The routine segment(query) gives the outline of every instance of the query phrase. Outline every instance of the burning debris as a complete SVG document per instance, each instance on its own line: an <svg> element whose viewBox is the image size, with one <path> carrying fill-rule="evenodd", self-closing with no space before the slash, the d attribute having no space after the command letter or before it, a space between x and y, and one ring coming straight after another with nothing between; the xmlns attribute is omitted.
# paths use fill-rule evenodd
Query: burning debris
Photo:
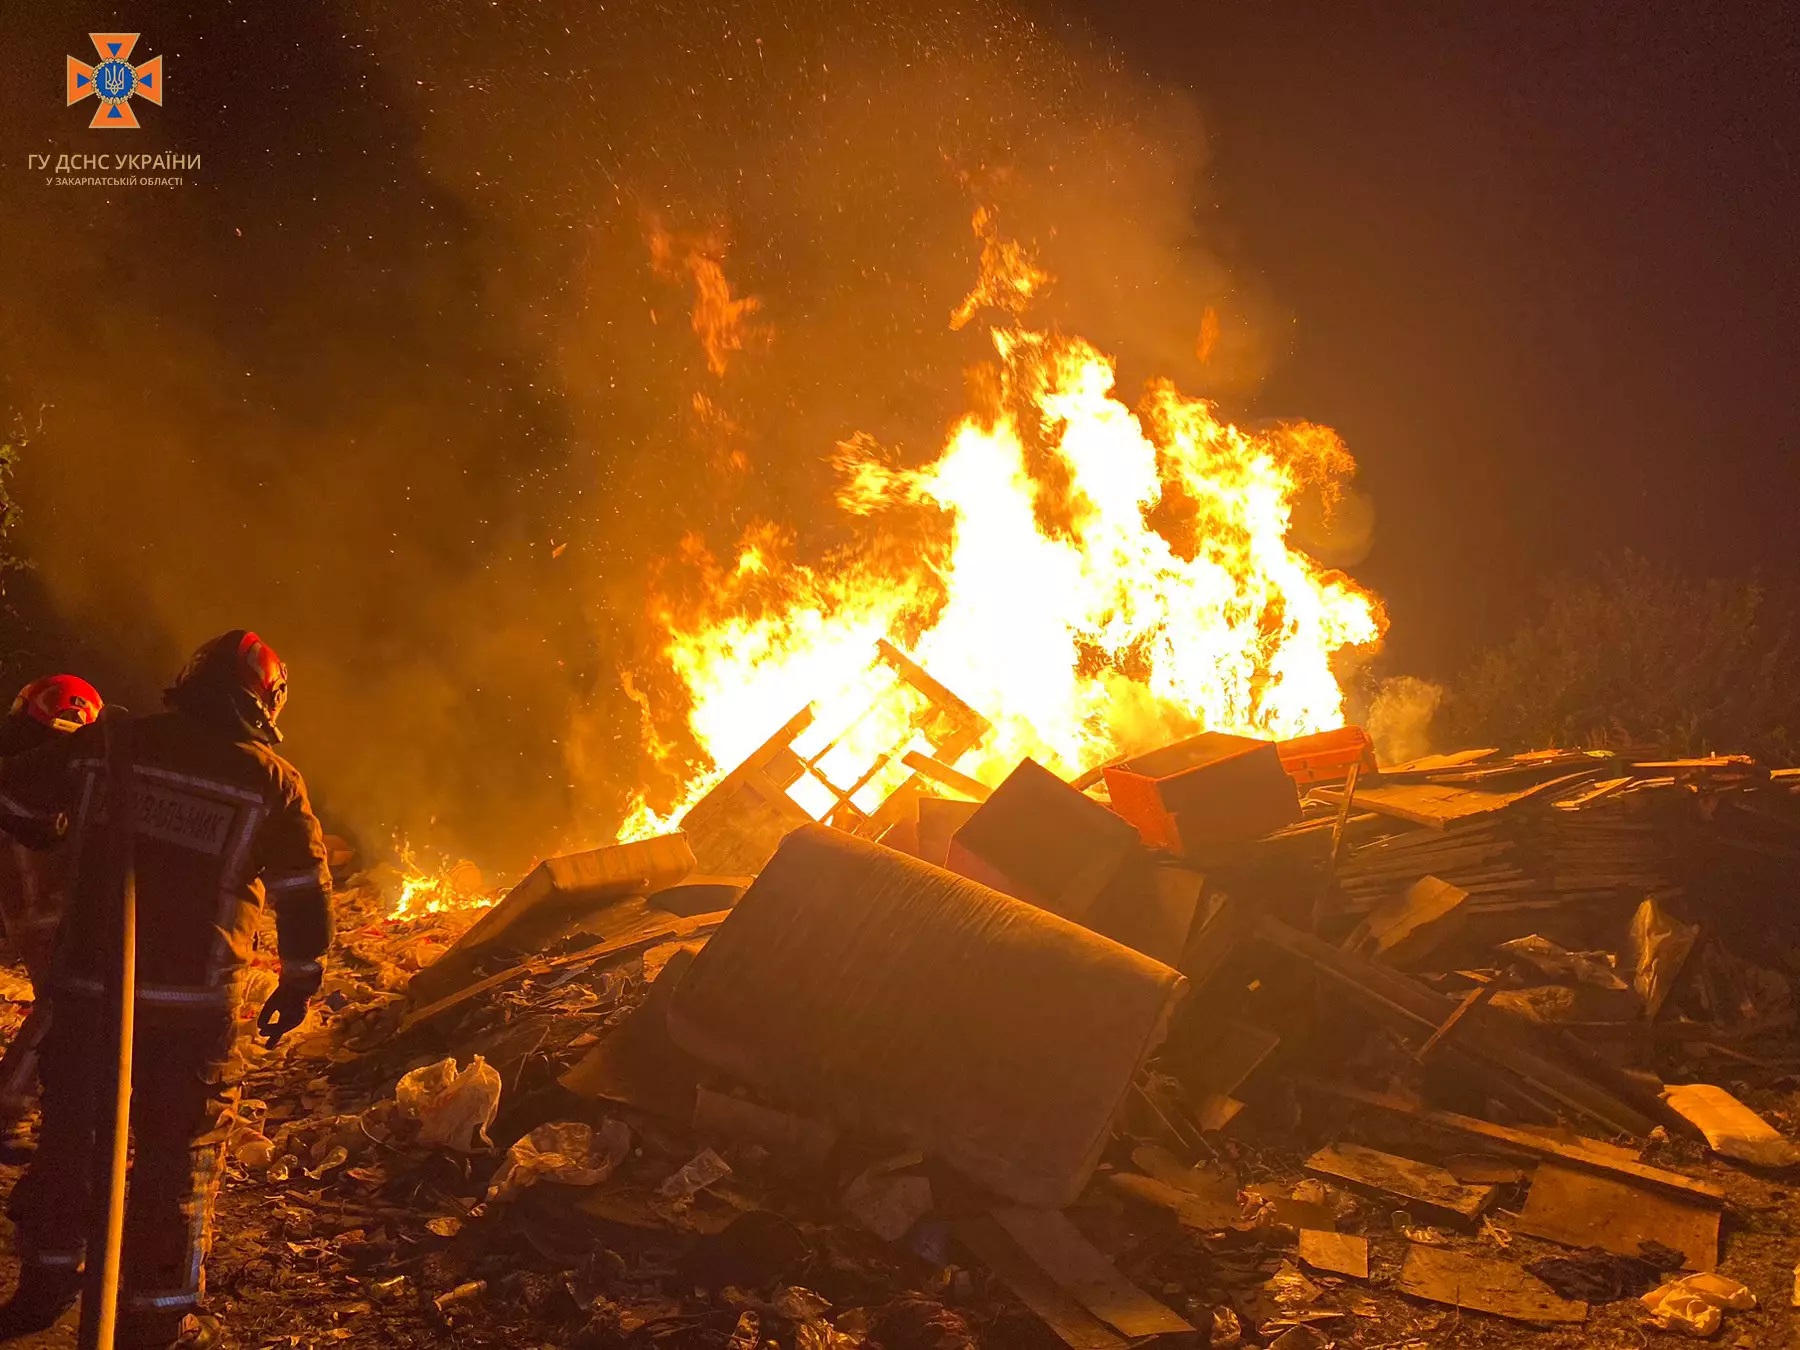
<svg viewBox="0 0 1800 1350"><path fill-rule="evenodd" d="M1085 775L1085 790L1027 759L994 788L942 795L980 722L904 657L885 651L888 712L857 766L830 761L847 737L799 719L697 810L703 828L545 861L494 907L350 927L326 1014L259 1082L306 1079L301 1110L253 1112L234 1144L242 1203L274 1203L285 1237L313 1254L306 1285L362 1303L403 1340L466 1321L499 1334L598 1345L690 1336L697 1345L1115 1345L1170 1336L1274 1344L1435 1344L1445 1308L1531 1325L1660 1323L1698 1333L1767 1316L1795 1259L1779 1229L1726 1230L1726 1210L1770 1204L1768 1169L1790 1166L1792 1001L1786 977L1757 963L1799 941L1765 903L1800 851L1800 778L1730 757L1676 762L1584 751L1505 756L1484 749L1376 770L1356 729L1279 742L1207 733ZM220 1297L258 1306L256 1238L240 1237L218 1256ZM816 824L786 789L807 772L833 792ZM872 764L909 767L898 788L858 799ZM709 876L708 846L750 860L738 876ZM268 1335L300 1331L306 1314L289 1307Z"/></svg>
<svg viewBox="0 0 1800 1350"><path fill-rule="evenodd" d="M688 540L689 592L661 597L656 615L684 726L653 738L659 764L698 766L671 786L666 810L639 801L624 837L654 834L682 816L794 712L797 690L812 694L813 722L833 730L857 720L872 701L876 645L888 642L993 724L963 757L937 756L991 787L1028 756L1063 776L1201 729L1291 738L1342 724L1345 703L1333 662L1377 642L1386 623L1377 599L1341 574L1322 568L1289 542L1296 506L1309 495L1329 505L1347 484L1355 464L1335 432L1300 423L1251 432L1223 421L1213 406L1157 381L1135 411L1117 393L1112 362L1080 338L1024 328L1017 317L1022 301L1051 282L1022 247L1002 241L982 212L983 273L960 318L996 313L984 406L962 418L934 462L909 470L864 437L840 445L838 505L868 536L818 567L792 560L787 538L771 525L753 527L729 562ZM859 790L873 801L906 778L903 763L888 761ZM832 804L810 783L795 798L808 819L822 820ZM866 735L884 747L894 726L875 726Z"/></svg>

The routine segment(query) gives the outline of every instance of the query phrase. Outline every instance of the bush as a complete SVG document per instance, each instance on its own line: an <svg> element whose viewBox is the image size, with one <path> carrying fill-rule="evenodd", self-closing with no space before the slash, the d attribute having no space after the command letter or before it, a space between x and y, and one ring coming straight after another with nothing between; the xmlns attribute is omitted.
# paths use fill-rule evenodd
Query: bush
<svg viewBox="0 0 1800 1350"><path fill-rule="evenodd" d="M1537 618L1482 655L1446 700L1439 717L1440 742L1455 745L1498 744L1505 748L1653 745L1672 755L1749 752L1776 763L1791 763L1800 748L1800 652L1792 604L1752 580L1695 579L1630 553L1605 564L1595 577L1565 580L1549 589Z"/></svg>

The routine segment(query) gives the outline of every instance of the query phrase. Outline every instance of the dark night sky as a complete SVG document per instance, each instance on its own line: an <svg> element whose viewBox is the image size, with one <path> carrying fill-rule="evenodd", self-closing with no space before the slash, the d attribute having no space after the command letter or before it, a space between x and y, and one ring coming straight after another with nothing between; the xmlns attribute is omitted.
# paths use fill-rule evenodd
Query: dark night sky
<svg viewBox="0 0 1800 1350"><path fill-rule="evenodd" d="M690 527L716 537L818 492L831 441L860 428L913 451L942 437L970 352L942 324L972 270L964 169L1019 162L1004 220L1053 243L1054 299L1136 379L1159 370L1244 417L1306 417L1344 433L1379 515L1372 553L1351 570L1389 603L1389 671L1450 676L1480 640L1525 612L1542 580L1621 545L1709 571L1790 573L1799 473L1792 338L1800 321L1800 64L1790 4L1345 4L1335 0L1022 0L1032 32L995 0L672 4L33 5L0 18L0 408L43 421L20 478L27 537L87 662L138 700L200 636L245 621L270 629L296 665L296 750L339 802L405 804L475 844L539 847L554 820L593 830L637 772L637 713L616 692L650 558ZM60 97L61 58L105 26L138 32L169 60L169 105L146 110L136 149L203 152L200 181L160 195L47 188L24 167L27 152L102 149ZM650 271L642 235L647 212L679 228L729 224L734 279L766 299L772 352L711 384L682 325L654 322L680 302ZM737 422L755 471L721 480L687 411L700 387ZM1193 362L1195 315L1215 298L1244 359L1223 377ZM1199 107L1204 144L1164 96L1170 89Z"/></svg>
<svg viewBox="0 0 1800 1350"><path fill-rule="evenodd" d="M1144 0L1093 7L1096 22L1141 70L1194 91L1209 114L1218 207L1246 260L1294 318L1290 349L1259 396L1266 409L1318 419L1344 432L1380 511L1374 553L1356 572L1390 600L1394 664L1444 673L1494 624L1528 605L1541 578L1622 545L1699 569L1791 576L1800 510L1800 440L1795 345L1800 311L1800 11L1781 3L1345 4L1304 0Z"/></svg>

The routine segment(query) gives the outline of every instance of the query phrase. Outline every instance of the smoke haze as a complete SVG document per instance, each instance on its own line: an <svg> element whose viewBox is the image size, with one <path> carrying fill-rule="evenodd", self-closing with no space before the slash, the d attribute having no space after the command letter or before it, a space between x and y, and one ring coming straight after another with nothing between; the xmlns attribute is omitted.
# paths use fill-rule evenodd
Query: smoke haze
<svg viewBox="0 0 1800 1350"><path fill-rule="evenodd" d="M1190 105L1132 78L1079 34L994 6L815 3L643 4L256 6L207 23L99 8L74 25L37 12L11 16L10 86L0 130L8 161L0 205L0 406L42 421L21 459L22 545L38 565L35 595L128 702L147 704L190 647L225 627L257 627L291 664L290 748L334 824L378 845L391 830L514 871L532 855L608 838L645 760L642 695L666 732L680 707L658 675L644 598L690 534L725 549L756 519L786 523L804 556L832 549L855 523L829 507L834 445L862 431L914 462L932 456L968 400L963 371L987 357L981 325L949 329L980 256L969 218L985 203L1056 279L1032 319L1082 333L1117 359L1127 394L1154 372L1230 403L1248 397L1267 368L1275 315L1232 275L1194 223L1205 199L1203 131ZM26 152L117 149L57 97L62 58L106 26L142 30L145 54L165 54L169 93L129 149L202 154L196 181L170 190L52 187L16 166ZM743 340L709 342L692 317L697 295L723 282Z"/></svg>

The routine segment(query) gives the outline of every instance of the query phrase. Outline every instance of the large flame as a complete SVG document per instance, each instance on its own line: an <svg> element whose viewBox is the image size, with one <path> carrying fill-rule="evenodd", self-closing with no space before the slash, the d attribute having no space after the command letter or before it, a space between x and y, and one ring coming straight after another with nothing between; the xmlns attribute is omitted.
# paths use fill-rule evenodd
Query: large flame
<svg viewBox="0 0 1800 1350"><path fill-rule="evenodd" d="M1343 650L1375 643L1386 624L1377 599L1343 575L1323 568L1288 542L1295 501L1308 490L1331 502L1355 467L1335 432L1303 423L1250 432L1221 420L1214 405L1156 381L1135 411L1117 395L1113 363L1082 339L1020 327L1014 316L1047 279L1023 250L998 240L983 212L983 280L951 318L958 327L979 311L1004 311L991 334L999 365L994 406L960 421L937 460L917 470L898 468L866 437L839 446L840 507L869 519L868 545L815 568L791 560L789 535L770 524L752 529L730 562L717 561L697 539L685 541L686 560L701 573L700 599L681 607L665 599L657 617L667 637L664 653L691 697L686 728L709 762L661 813L639 802L622 837L662 829L811 700L820 739L856 718L879 692L871 660L877 639L892 635L932 675L991 720L994 729L957 767L995 783L1027 755L1063 775L1201 728L1282 738L1342 726L1345 701L1331 662ZM877 752L905 727L892 716L863 723L836 755ZM896 762L865 787L861 805L907 774ZM675 753L665 737L651 736L665 764Z"/></svg>

